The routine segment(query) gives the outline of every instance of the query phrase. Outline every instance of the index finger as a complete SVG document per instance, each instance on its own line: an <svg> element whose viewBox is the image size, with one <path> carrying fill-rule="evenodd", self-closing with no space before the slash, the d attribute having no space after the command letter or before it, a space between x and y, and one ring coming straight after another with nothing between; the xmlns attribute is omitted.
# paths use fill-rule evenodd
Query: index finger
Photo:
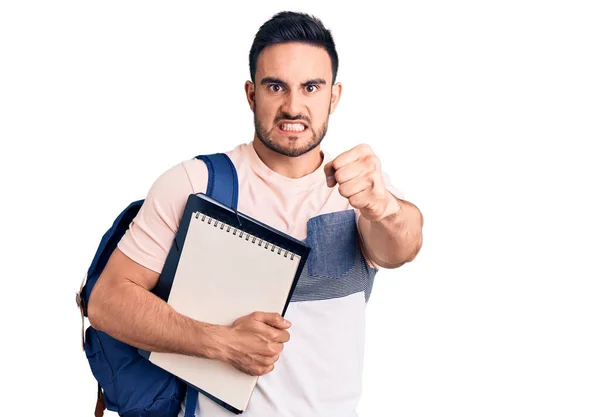
<svg viewBox="0 0 600 417"><path fill-rule="evenodd" d="M335 158L324 166L324 169L328 186L333 187L337 182L335 178L335 172L342 167L346 165L356 161L361 157L364 152L364 145L359 145L351 149L342 153Z"/></svg>
<svg viewBox="0 0 600 417"><path fill-rule="evenodd" d="M364 155L366 151L367 145L362 144L342 153L335 158L331 162L334 171L336 171L340 168L350 163L357 161L360 157Z"/></svg>

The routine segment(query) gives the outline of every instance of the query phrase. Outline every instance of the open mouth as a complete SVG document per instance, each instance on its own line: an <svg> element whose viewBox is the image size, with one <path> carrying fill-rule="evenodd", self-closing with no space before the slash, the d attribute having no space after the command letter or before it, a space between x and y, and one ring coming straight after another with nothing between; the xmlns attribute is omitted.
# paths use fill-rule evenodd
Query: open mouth
<svg viewBox="0 0 600 417"><path fill-rule="evenodd" d="M279 130L284 133L300 133L305 131L309 128L304 123L298 122L282 122L278 124L278 126Z"/></svg>

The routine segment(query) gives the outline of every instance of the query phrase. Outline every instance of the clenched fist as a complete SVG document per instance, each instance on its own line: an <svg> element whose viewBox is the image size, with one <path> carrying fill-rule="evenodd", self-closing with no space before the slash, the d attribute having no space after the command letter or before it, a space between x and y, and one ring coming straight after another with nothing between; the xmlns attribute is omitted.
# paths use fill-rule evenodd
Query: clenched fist
<svg viewBox="0 0 600 417"><path fill-rule="evenodd" d="M259 376L269 373L274 369L274 365L284 347L284 343L290 340L290 335L287 329L292 325L277 313L255 312L249 315L239 318L229 326L224 345L225 349L223 361L250 375Z"/></svg>
<svg viewBox="0 0 600 417"><path fill-rule="evenodd" d="M365 144L361 144L343 153L324 166L329 188L339 184L338 190L341 195L347 198L351 206L360 210L362 216L367 220L378 221L388 213L388 209L391 199L391 195L387 190L382 174L380 161L371 148Z"/></svg>

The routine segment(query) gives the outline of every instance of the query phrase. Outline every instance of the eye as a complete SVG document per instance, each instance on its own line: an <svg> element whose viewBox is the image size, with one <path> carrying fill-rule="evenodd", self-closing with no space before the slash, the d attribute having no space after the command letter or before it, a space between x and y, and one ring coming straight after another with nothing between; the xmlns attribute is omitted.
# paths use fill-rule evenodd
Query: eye
<svg viewBox="0 0 600 417"><path fill-rule="evenodd" d="M318 89L318 87L319 86L310 84L311 85L307 85L306 88L307 92L312 93L316 92Z"/></svg>
<svg viewBox="0 0 600 417"><path fill-rule="evenodd" d="M270 91L275 92L280 92L282 90L282 86L277 84L270 84L268 88L269 88Z"/></svg>

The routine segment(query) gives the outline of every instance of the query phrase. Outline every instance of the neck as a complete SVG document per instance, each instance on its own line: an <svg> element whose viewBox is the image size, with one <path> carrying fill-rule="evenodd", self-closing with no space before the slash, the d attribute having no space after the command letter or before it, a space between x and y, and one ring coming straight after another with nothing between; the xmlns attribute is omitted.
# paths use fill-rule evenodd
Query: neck
<svg viewBox="0 0 600 417"><path fill-rule="evenodd" d="M321 165L323 158L319 145L310 151L298 157L289 157L278 153L268 148L255 136L252 144L258 156L261 160L268 168L277 173L286 177L295 179L303 177L315 171Z"/></svg>

